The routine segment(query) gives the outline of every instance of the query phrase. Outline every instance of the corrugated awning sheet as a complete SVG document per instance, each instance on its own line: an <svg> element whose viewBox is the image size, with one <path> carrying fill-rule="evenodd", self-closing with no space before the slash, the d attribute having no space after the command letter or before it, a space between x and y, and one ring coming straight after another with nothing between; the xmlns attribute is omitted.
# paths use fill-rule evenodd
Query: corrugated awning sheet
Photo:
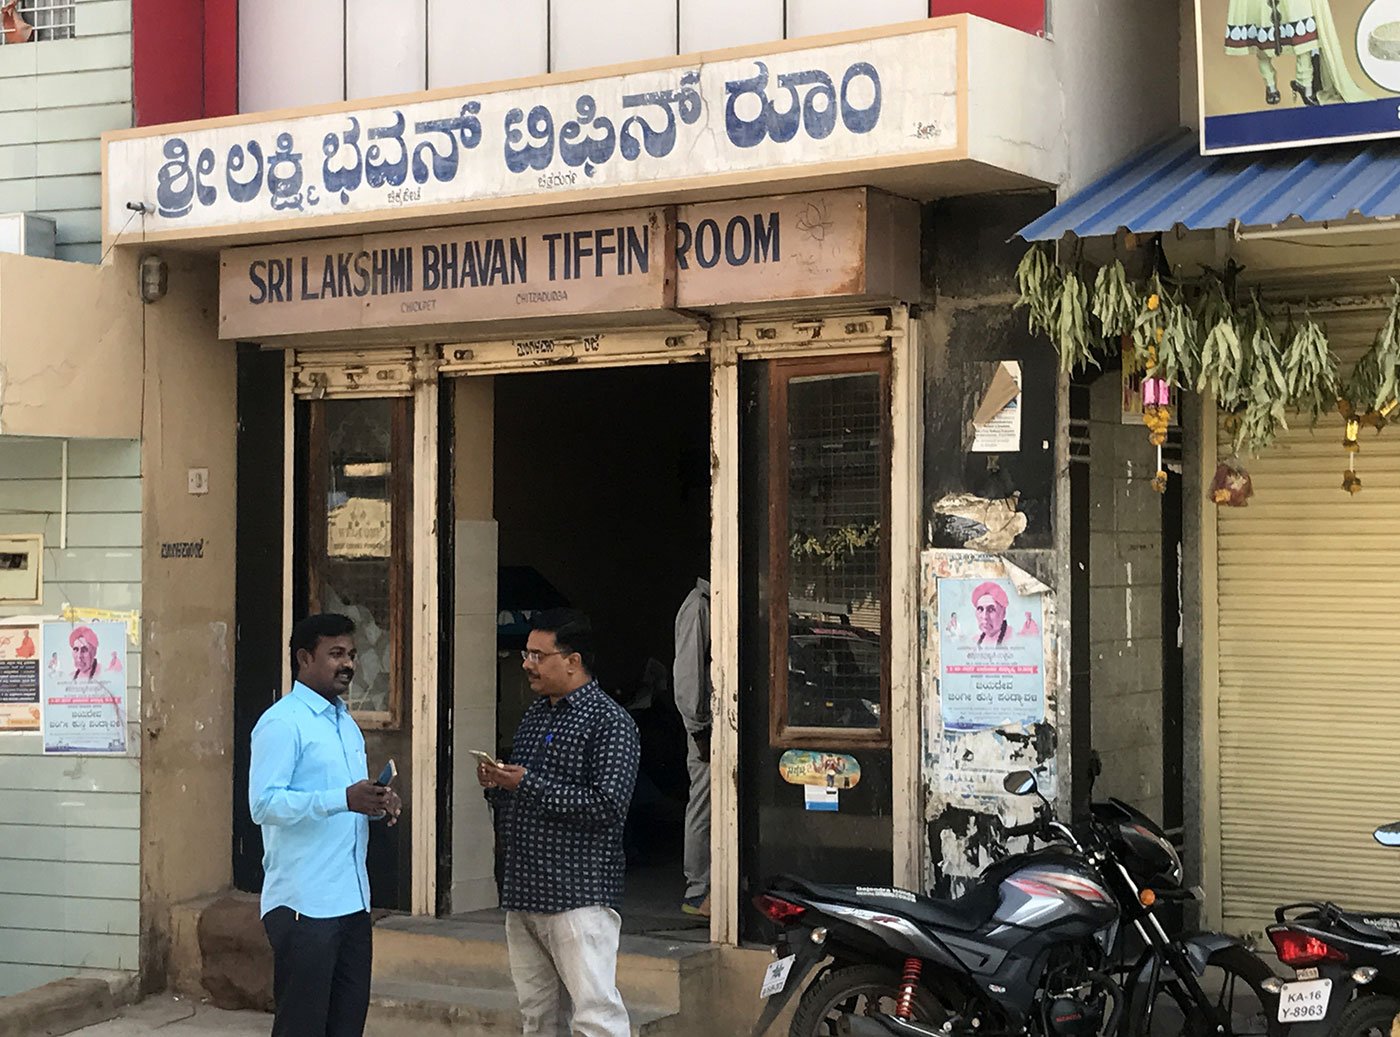
<svg viewBox="0 0 1400 1037"><path fill-rule="evenodd" d="M1082 238L1114 235L1120 228L1135 233L1165 232L1180 226L1192 231L1232 227L1276 227L1292 219L1309 225L1359 219L1382 220L1400 215L1400 141L1390 140L1248 154L1201 156L1195 134L1179 134L1144 150L1021 230L1019 236L1028 241L1056 240L1069 232Z"/></svg>

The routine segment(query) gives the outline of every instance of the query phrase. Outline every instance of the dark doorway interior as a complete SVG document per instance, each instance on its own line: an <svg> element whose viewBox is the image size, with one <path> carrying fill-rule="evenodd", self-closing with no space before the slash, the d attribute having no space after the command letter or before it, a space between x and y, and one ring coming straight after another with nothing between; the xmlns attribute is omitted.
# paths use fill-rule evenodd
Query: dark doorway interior
<svg viewBox="0 0 1400 1037"><path fill-rule="evenodd" d="M529 628L524 613L565 603L590 615L598 638L597 676L606 691L629 709L639 728L642 751L641 769L627 828L628 892L624 923L629 931L662 931L701 924L679 912L685 885L681 861L688 787L685 732L671 693L675 616L683 600L709 567L709 371L704 365L673 365L499 376L495 381L494 509L499 528L499 593L501 617L519 617L519 621L498 623L500 749L507 749L521 714L533 697L521 674L519 652Z"/></svg>
<svg viewBox="0 0 1400 1037"><path fill-rule="evenodd" d="M282 643L283 589L283 496L285 368L282 352L240 343L237 355L237 487L239 504L236 517L234 734L233 867L235 888L260 893L263 880L261 830L252 821L247 799L252 730L263 711L276 701L281 691L284 647Z"/></svg>

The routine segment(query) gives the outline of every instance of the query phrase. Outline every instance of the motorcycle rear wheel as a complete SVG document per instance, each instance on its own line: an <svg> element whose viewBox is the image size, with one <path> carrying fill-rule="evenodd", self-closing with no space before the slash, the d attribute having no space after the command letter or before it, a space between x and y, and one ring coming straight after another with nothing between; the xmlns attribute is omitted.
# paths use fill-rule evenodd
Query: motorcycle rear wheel
<svg viewBox="0 0 1400 1037"><path fill-rule="evenodd" d="M868 1015L876 1011L893 1016L897 1005L901 976L893 969L871 963L834 968L824 974L804 991L789 1030L789 1037L834 1037L837 1033L836 1024L841 1014ZM922 985L915 993L912 1021L928 1024L943 1021L944 1011L932 996Z"/></svg>
<svg viewBox="0 0 1400 1037"><path fill-rule="evenodd" d="M1392 1032L1392 1022L1400 1011L1400 1001L1388 996L1364 995L1352 1001L1344 1011L1332 1033L1332 1037L1388 1037Z"/></svg>
<svg viewBox="0 0 1400 1037"><path fill-rule="evenodd" d="M1258 957L1242 946L1230 946L1214 952L1207 961L1206 975L1196 978L1217 1007L1226 1009L1230 1018L1230 1031L1222 1037L1281 1037L1285 1029L1277 1020L1277 999L1263 990L1262 982L1274 976L1272 970ZM1214 1026L1175 986L1160 986L1152 1003L1148 1003L1144 990L1133 990L1130 996L1128 1034L1134 1037L1217 1037Z"/></svg>

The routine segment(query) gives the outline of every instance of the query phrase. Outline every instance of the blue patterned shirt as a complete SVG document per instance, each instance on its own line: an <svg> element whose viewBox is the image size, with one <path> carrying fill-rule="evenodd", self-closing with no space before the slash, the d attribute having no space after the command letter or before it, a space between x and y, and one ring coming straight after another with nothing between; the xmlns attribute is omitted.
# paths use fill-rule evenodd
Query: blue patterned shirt
<svg viewBox="0 0 1400 1037"><path fill-rule="evenodd" d="M623 832L639 764L640 748L636 726L629 714L603 692L593 680L553 704L543 696L527 709L516 732L510 762L527 770L517 791L494 790L489 798L502 810L500 833L505 844L500 905L508 911L557 913L593 905L621 909L625 866Z"/></svg>

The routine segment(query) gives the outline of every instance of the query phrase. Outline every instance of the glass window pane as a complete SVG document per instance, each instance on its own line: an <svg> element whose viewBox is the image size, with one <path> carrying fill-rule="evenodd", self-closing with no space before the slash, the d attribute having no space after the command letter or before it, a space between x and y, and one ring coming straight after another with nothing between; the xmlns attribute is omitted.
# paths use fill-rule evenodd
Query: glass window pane
<svg viewBox="0 0 1400 1037"><path fill-rule="evenodd" d="M393 560L395 539L393 497L394 479L393 408L399 401L385 399L325 401L326 459L324 508L317 515L323 515L325 555L318 566L320 610L346 614L356 623L359 661L349 700L354 713L389 714L392 706L393 676L398 651L393 634L395 605Z"/></svg>
<svg viewBox="0 0 1400 1037"><path fill-rule="evenodd" d="M875 729L881 726L883 651L883 555L881 543L886 478L883 441L883 393L879 373L859 373L793 377L787 384L788 468L788 726Z"/></svg>

